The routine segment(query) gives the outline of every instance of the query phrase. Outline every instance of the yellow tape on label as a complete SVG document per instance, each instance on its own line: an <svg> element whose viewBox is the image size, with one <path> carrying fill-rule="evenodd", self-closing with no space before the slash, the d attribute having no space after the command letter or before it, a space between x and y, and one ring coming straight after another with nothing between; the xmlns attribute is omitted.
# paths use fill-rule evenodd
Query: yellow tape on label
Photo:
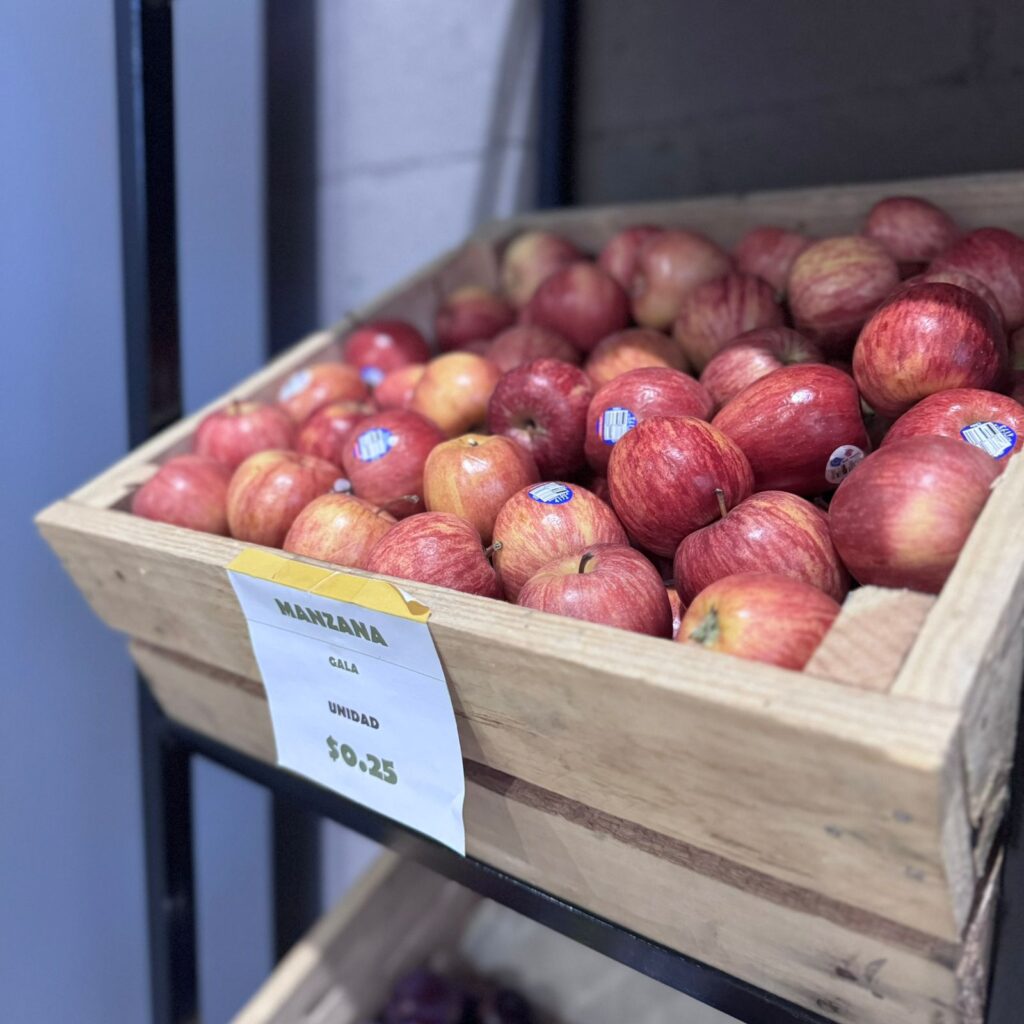
<svg viewBox="0 0 1024 1024"><path fill-rule="evenodd" d="M430 618L430 609L415 600L407 597L394 585L382 580L364 578L340 571L325 569L272 553L248 548L238 555L227 567L228 571L239 573L408 620L425 623Z"/></svg>

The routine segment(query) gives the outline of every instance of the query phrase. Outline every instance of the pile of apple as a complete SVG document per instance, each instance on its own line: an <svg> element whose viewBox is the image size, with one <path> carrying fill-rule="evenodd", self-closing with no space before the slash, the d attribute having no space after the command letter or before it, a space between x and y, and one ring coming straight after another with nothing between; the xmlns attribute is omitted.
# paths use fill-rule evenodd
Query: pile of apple
<svg viewBox="0 0 1024 1024"><path fill-rule="evenodd" d="M234 402L205 418L196 432L194 454L171 459L136 493L133 510L140 515L371 572L433 584L800 669L833 621L852 581L936 593L942 587L993 485L1024 438L1024 239L1000 227L961 232L946 212L921 198L891 197L873 206L860 234L816 240L775 226L754 228L729 252L695 231L641 225L621 230L592 261L566 239L540 230L519 235L503 251L500 292L463 287L444 297L435 319L436 357L418 329L398 319L366 323L341 340L342 359L301 368L285 381L274 403Z"/></svg>

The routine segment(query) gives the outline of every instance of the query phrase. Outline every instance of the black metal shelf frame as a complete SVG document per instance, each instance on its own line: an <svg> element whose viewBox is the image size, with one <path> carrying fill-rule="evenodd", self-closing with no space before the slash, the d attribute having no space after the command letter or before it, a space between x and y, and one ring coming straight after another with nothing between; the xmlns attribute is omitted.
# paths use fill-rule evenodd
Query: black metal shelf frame
<svg viewBox="0 0 1024 1024"><path fill-rule="evenodd" d="M827 1019L688 956L677 953L470 858L465 858L312 782L248 756L167 718L141 678L138 690L147 880L153 1024L182 1024L199 1019L190 767L194 756L209 759L266 788L274 797L275 938L279 956L313 920L319 906L319 864L316 826L321 818L336 821L592 948L747 1024L829 1024ZM131 446L136 445L180 415L173 79L172 0L113 0L116 12L127 382ZM538 205L563 205L572 201L573 45L580 4L574 0L541 0L542 32L540 79ZM279 187L287 163L276 161L272 138L268 141L268 255L271 335L268 354L315 316L315 294L311 285L313 205L296 208L296 189ZM1019 1024L1024 997L1024 731L1019 730L997 923L987 1024ZM316 153L312 136L295 137L297 122L312 133L313 115L307 108L298 122L289 116L289 104L313 100L310 46L315 29L311 3L264 0L267 27L268 109L268 135L287 125L289 152ZM295 253L305 253L306 264L296 263Z"/></svg>

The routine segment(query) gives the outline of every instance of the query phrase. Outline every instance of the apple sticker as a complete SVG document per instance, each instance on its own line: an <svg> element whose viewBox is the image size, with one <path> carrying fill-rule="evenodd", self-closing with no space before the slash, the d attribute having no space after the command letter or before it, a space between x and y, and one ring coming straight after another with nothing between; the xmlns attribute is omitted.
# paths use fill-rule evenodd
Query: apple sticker
<svg viewBox="0 0 1024 1024"><path fill-rule="evenodd" d="M563 504L571 500L573 496L573 492L571 488L561 483L555 482L549 482L533 486L528 492L529 496L535 501L546 504Z"/></svg>
<svg viewBox="0 0 1024 1024"><path fill-rule="evenodd" d="M371 366L365 366L360 371L360 377L367 385L374 388L378 386L384 378L385 374L379 367Z"/></svg>
<svg viewBox="0 0 1024 1024"><path fill-rule="evenodd" d="M856 445L842 445L833 451L826 464L825 473L826 480L831 484L839 484L865 457L864 451Z"/></svg>
<svg viewBox="0 0 1024 1024"><path fill-rule="evenodd" d="M596 424L597 434L606 445L614 445L623 435L636 426L637 420L635 415L630 409L622 407L611 407L604 411L598 418Z"/></svg>
<svg viewBox="0 0 1024 1024"><path fill-rule="evenodd" d="M312 378L312 373L309 368L297 371L290 376L281 387L278 396L279 402L287 402L299 394L307 388Z"/></svg>
<svg viewBox="0 0 1024 1024"><path fill-rule="evenodd" d="M1007 455L1013 448L1017 440L1017 434L1012 428L1005 424L995 421L980 421L964 427L960 430L961 437L968 443L984 451L995 459L1000 459Z"/></svg>
<svg viewBox="0 0 1024 1024"><path fill-rule="evenodd" d="M386 428L378 427L364 432L357 437L353 445L353 453L360 461L367 462L374 461L386 455L397 442L397 439L392 432Z"/></svg>

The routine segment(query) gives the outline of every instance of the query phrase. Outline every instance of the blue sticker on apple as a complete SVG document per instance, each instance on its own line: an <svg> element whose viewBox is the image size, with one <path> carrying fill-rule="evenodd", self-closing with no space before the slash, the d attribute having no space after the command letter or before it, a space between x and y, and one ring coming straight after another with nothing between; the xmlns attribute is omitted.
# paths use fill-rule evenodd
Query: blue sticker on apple
<svg viewBox="0 0 1024 1024"><path fill-rule="evenodd" d="M1017 434L1010 426L997 421L979 421L960 429L960 436L968 443L981 449L994 458L1001 459L1011 452L1017 440Z"/></svg>
<svg viewBox="0 0 1024 1024"><path fill-rule="evenodd" d="M532 487L528 492L529 496L534 500L541 503L553 505L563 504L571 500L573 496L573 492L571 488L564 484L556 482L547 482Z"/></svg>
<svg viewBox="0 0 1024 1024"><path fill-rule="evenodd" d="M384 378L385 374L380 368L373 366L367 366L360 369L360 377L369 387L377 387Z"/></svg>
<svg viewBox="0 0 1024 1024"><path fill-rule="evenodd" d="M622 407L611 407L604 411L598 418L596 426L598 435L605 444L614 445L623 435L636 426L637 418L630 409Z"/></svg>
<svg viewBox="0 0 1024 1024"><path fill-rule="evenodd" d="M382 427L377 427L364 432L357 437L353 445L354 455L363 462L371 462L383 457L394 447L398 440L390 430Z"/></svg>

